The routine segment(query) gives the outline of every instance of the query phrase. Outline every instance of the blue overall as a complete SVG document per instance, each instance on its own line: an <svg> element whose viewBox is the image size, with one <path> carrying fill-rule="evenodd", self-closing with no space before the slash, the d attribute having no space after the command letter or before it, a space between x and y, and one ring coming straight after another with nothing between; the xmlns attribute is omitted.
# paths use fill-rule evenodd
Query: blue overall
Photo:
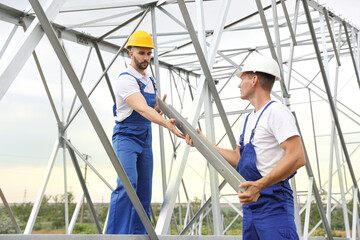
<svg viewBox="0 0 360 240"><path fill-rule="evenodd" d="M255 240L259 239L264 240L271 240L275 239L279 240L284 239L299 239L296 230L294 219L294 206L291 187L288 180L291 176L285 180L264 189L260 192L260 196L256 202L244 205L243 206L243 240ZM240 137L240 151L241 157L236 169L247 181L255 181L263 177L262 176L256 166L256 153L252 142L258 122L264 112L274 101L270 101L265 107L258 118L256 124L252 130L249 142L244 147L244 138L247 121L250 113L246 118L243 131Z"/></svg>
<svg viewBox="0 0 360 240"><path fill-rule="evenodd" d="M121 163L149 218L150 218L150 208L152 188L153 159L152 146L152 137L151 122L133 110L131 115L121 122L116 122L113 132L112 140L114 149ZM109 215L107 229L107 234L147 234L147 233L137 213L130 200L120 179L118 177L117 182L117 188L113 191L111 195ZM154 107L156 103L156 90L153 79L151 77L154 87L155 93L151 94L144 91L146 85L134 76L124 71L120 76L126 74L135 78L139 85L141 93L149 106Z"/></svg>

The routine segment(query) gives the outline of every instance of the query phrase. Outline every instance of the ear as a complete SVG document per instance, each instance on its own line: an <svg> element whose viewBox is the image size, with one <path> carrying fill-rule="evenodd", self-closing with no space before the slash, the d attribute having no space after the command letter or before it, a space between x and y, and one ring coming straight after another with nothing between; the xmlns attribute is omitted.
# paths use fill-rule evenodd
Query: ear
<svg viewBox="0 0 360 240"><path fill-rule="evenodd" d="M254 86L258 83L259 79L257 75L254 75L252 78L252 86Z"/></svg>
<svg viewBox="0 0 360 240"><path fill-rule="evenodd" d="M128 53L131 59L132 55L133 57L133 52L131 51L128 52Z"/></svg>

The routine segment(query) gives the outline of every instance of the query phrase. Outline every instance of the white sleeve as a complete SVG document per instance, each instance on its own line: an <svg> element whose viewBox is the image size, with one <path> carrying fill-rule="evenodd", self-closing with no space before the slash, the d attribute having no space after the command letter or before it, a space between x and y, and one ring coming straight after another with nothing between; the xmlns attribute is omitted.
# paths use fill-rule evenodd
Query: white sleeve
<svg viewBox="0 0 360 240"><path fill-rule="evenodd" d="M271 115L269 118L269 122L268 122L270 130L278 142L280 144L289 138L293 136L299 136L299 134L294 117L290 110L285 106L280 103L275 105L277 106L271 111Z"/></svg>
<svg viewBox="0 0 360 240"><path fill-rule="evenodd" d="M125 100L127 97L137 92L140 92L140 89L138 84L135 78L129 75L121 75L117 80L115 84L115 91L121 98Z"/></svg>

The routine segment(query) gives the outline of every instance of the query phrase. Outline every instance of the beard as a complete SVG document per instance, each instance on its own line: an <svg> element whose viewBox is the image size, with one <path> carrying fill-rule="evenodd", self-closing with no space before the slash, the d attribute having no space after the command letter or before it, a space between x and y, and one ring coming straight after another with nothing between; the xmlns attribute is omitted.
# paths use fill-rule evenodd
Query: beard
<svg viewBox="0 0 360 240"><path fill-rule="evenodd" d="M138 68L142 70L145 70L147 67L149 63L145 60L146 61L140 62L138 61L134 55L134 62L137 67Z"/></svg>

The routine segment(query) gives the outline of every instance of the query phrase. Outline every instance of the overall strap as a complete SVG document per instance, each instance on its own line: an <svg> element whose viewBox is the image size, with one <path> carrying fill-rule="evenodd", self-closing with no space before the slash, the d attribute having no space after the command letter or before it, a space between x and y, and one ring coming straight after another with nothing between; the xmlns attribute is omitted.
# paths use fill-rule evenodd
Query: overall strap
<svg viewBox="0 0 360 240"><path fill-rule="evenodd" d="M136 79L137 82L139 86L140 90L145 88L146 86L147 85L143 83L137 78L133 75L127 72L124 72L120 74L119 77L123 75L129 75Z"/></svg>
<svg viewBox="0 0 360 240"><path fill-rule="evenodd" d="M242 134L240 136L240 145L241 147L244 143L244 139L245 131L249 115L251 114L249 113L246 117L244 125Z"/></svg>
<svg viewBox="0 0 360 240"><path fill-rule="evenodd" d="M152 76L150 76L150 79L152 82L155 94L156 94L157 90L156 85L155 87L155 82Z"/></svg>
<svg viewBox="0 0 360 240"><path fill-rule="evenodd" d="M251 136L249 141L252 141L253 138L255 133L255 130L262 115L267 108L274 102L276 101L270 101L265 107L260 114L253 129L252 128Z"/></svg>

